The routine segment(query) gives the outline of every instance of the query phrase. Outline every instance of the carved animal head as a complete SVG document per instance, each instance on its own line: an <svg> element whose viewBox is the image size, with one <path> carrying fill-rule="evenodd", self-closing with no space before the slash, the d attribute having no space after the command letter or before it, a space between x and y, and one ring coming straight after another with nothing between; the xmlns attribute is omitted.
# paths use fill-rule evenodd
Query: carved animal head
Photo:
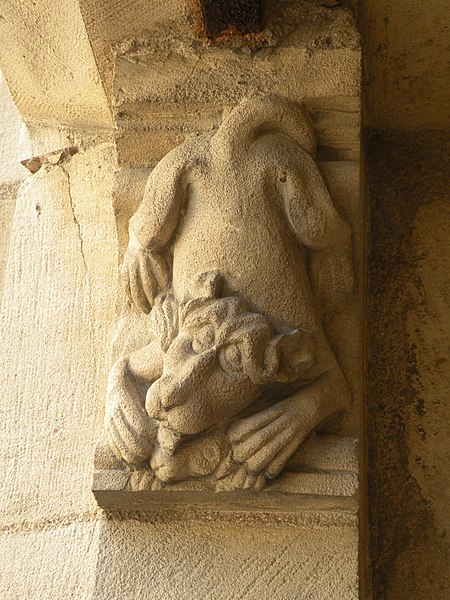
<svg viewBox="0 0 450 600"><path fill-rule="evenodd" d="M193 287L191 297L180 303L170 294L160 297L152 312L152 325L165 352L163 374L150 388L147 394L146 408L150 416L156 419L168 430L178 435L194 435L214 425L226 422L252 404L261 393L262 386L277 382L293 382L313 364L311 341L305 334L296 329L287 328L284 332L278 333L269 319L262 315L251 311L243 300L235 296L219 297L220 277L215 273L207 273L199 277Z"/></svg>

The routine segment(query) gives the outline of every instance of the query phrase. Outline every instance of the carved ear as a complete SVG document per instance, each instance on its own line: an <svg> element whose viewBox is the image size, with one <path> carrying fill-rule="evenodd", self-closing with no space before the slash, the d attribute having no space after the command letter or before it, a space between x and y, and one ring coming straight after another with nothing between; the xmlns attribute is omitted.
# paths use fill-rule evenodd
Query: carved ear
<svg viewBox="0 0 450 600"><path fill-rule="evenodd" d="M313 346L313 340L304 333L298 330L294 330L289 333L276 335L268 343L264 356L264 366L256 373L252 373L252 380L256 383L264 385L276 382L285 383L293 382L307 372L314 363Z"/></svg>
<svg viewBox="0 0 450 600"><path fill-rule="evenodd" d="M296 330L292 333L286 334L282 334L272 349L272 344L270 344L266 352L266 358L268 353L274 351L278 357L278 369L275 375L275 380L281 382L293 382L308 371L314 363L314 353L313 355L314 345L312 339L303 332Z"/></svg>

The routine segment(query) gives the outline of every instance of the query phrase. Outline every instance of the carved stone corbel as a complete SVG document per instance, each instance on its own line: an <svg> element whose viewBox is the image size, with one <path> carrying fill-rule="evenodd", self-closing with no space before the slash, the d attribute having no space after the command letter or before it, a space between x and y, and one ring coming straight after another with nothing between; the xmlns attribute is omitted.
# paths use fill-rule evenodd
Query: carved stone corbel
<svg viewBox="0 0 450 600"><path fill-rule="evenodd" d="M276 478L310 433L350 405L350 392L323 328L322 317L340 311L353 291L351 232L337 213L315 160L315 133L305 108L274 96L257 96L237 106L215 133L207 133L187 141L169 153L150 174L141 205L130 221L130 238L122 269L123 282L131 304L141 313L136 338L110 370L104 435L96 451L96 470L123 472L139 480L139 489L161 489L192 480L210 490L261 489L267 480Z"/></svg>

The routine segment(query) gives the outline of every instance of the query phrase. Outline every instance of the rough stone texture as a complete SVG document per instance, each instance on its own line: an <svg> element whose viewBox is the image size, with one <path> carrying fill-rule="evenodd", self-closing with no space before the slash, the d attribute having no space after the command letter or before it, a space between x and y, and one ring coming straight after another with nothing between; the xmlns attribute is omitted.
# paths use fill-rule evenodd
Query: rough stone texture
<svg viewBox="0 0 450 600"><path fill-rule="evenodd" d="M364 61L363 121L367 127L363 147L366 163L366 198L368 214L367 249L367 383L365 420L367 432L369 471L367 509L362 511L362 533L367 530L370 548L363 560L362 577L369 582L364 588L366 596L378 600L449 598L449 574L448 509L449 503L448 354L449 276L449 196L448 192L450 100L449 89L448 35L450 12L448 1L442 0L420 3L403 0L391 2L377 0L363 3L360 10ZM369 521L365 524L364 515L367 510Z"/></svg>
<svg viewBox="0 0 450 600"><path fill-rule="evenodd" d="M374 595L378 599L447 598L450 591L448 564L450 554L447 540L449 495L448 474L450 469L448 404L449 375L448 356L450 293L450 217L447 177L450 166L450 135L443 133L378 133L370 134L366 141L368 205L370 244L367 260L368 281L367 384L368 491Z"/></svg>
<svg viewBox="0 0 450 600"><path fill-rule="evenodd" d="M267 8L269 30L242 46L241 40L230 38L213 48L200 34L200 10L196 2L124 0L79 0L56 5L46 0L34 3L2 2L0 27L5 41L0 58L13 98L27 126L28 140L19 153L20 160L36 157L43 164L34 175L27 175L19 193L8 251L0 328L2 338L0 387L2 428L1 447L4 463L1 532L6 555L1 598L169 598L173 597L200 598L266 597L305 598L351 598L357 595L357 526L353 508L335 507L320 499L313 511L303 496L297 515L269 516L262 510L250 520L227 514L196 513L114 516L103 522L90 491L93 451L101 429L107 371L112 361L111 338L117 310L117 266L127 238L125 227L137 204L135 196L149 173L145 170L186 137L215 128L242 97L258 91L280 92L298 101L306 94L319 136L319 156L328 184L339 191L339 206L357 231L359 71L359 45L353 21L347 10L328 11L313 0L275 3ZM114 105L122 173L115 181L112 173L117 168L113 139L99 129L112 127L109 105ZM343 361L357 379L350 349ZM76 146L79 152L60 160L63 149ZM161 96L148 96L147 78ZM347 433L355 434L355 419L349 422ZM276 87L270 84L285 63ZM353 346L358 335L352 328L348 324ZM152 58L152 49L162 60Z"/></svg>
<svg viewBox="0 0 450 600"><path fill-rule="evenodd" d="M354 270L357 281L360 277L361 261L360 251L361 245L361 222L359 184L359 172L360 166L357 160L323 160L318 162L320 170L324 178L338 212L349 225L353 233L354 261ZM333 349L338 355L340 364L356 399L361 396L361 377L360 364L353 359L360 351L360 335L356 328L357 316L359 312L359 302L357 294L350 300L338 319L329 319L326 324L328 336ZM122 168L117 173L114 191L114 204L119 240L119 262L121 265L128 241L128 222L142 200L146 183L151 170L143 168L135 169ZM340 430L342 434L354 436L358 430L360 417L357 402L343 421ZM332 132L335 139L348 136L348 129L323 128L323 133L328 135ZM318 137L318 153L322 152L320 142L321 138L320 121L327 120L328 111L322 111L324 117L313 123ZM118 336L114 345L114 359L116 359L122 350L122 339ZM356 145L359 134L352 125L351 141ZM345 114L355 115L356 100L349 103L351 110ZM307 107L312 111L316 105L322 106L320 99L315 101ZM345 109L337 100L334 104Z"/></svg>
<svg viewBox="0 0 450 600"><path fill-rule="evenodd" d="M448 40L450 25L450 5L447 0L429 0L425 3L406 0L372 0L361 3L361 21L363 36L366 92L364 96L366 126L376 128L390 128L413 129L448 127L450 122L450 106L447 82L450 78L450 62L448 58Z"/></svg>
<svg viewBox="0 0 450 600"><path fill-rule="evenodd" d="M318 138L318 158L333 199L336 189L345 218L349 212L354 239L356 267L360 266L358 254L359 228L359 73L360 52L358 38L351 14L346 8L333 11L307 0L298 3L284 2L266 5L266 38L242 41L236 45L230 38L213 47L199 38L195 23L196 14L194 8L188 20L183 6L177 12L169 1L158 15L140 15L142 30L131 29L132 24L120 11L117 16L125 31L120 42L119 30L115 30L114 78L112 82L112 101L117 126L118 162L131 172L153 166L169 151L187 139L217 128L235 104L244 97L263 91L276 92L298 102L305 98L305 105L311 113ZM346 367L345 373L357 397L360 386L358 365L354 358L359 352L360 339L355 327L358 309L357 300L349 309L344 323L329 323L328 328L333 347L346 356L338 356ZM355 434L358 417L356 409L345 422L343 432ZM130 214L122 202L121 214ZM98 28L103 21L91 19ZM327 168L326 162L332 162L334 167Z"/></svg>
<svg viewBox="0 0 450 600"><path fill-rule="evenodd" d="M90 492L92 472L93 444L103 417L102 400L109 361L108 347L116 302L116 255L115 226L111 202L112 174L114 167L114 148L109 142L82 150L63 165L46 165L25 180L19 192L12 227L0 318L1 346L1 447L4 490L1 523L3 555L9 554L1 598L50 597L87 598L95 561L95 502Z"/></svg>
<svg viewBox="0 0 450 600"><path fill-rule="evenodd" d="M169 30L174 37L183 38L186 34L186 29L192 32L191 35L198 35L200 27L200 9L197 0L153 0L147 3L140 0L79 0L79 5L98 68L107 97L111 99L111 94L114 66L114 46L126 40L131 44L138 40L147 38L156 29Z"/></svg>
<svg viewBox="0 0 450 600"><path fill-rule="evenodd" d="M43 599L52 598L86 600L94 597L96 572L94 567L96 563L98 552L99 523L94 517L86 516L86 521L78 520L78 515L73 515L68 522L57 522L51 523L46 519L40 522L25 523L15 529L1 532L0 541L0 551L2 558L2 577L0 583L0 597L5 600Z"/></svg>
<svg viewBox="0 0 450 600"><path fill-rule="evenodd" d="M9 493L1 515L4 523L15 522L18 514L23 521L47 518L68 513L81 512L93 506L89 488L92 452L84 452L101 420L103 410L95 400L102 397L109 357L107 349L115 307L116 246L114 221L107 190L112 187L112 147L107 143L74 156L67 166L46 166L25 181L20 190L13 222L1 312L2 355L1 389L8 401L2 404L2 420L6 427L2 440L2 455L6 456L4 478ZM30 468L32 468L34 484L29 486ZM73 376L75 368L79 374L84 377Z"/></svg>
<svg viewBox="0 0 450 600"><path fill-rule="evenodd" d="M1 155L0 166L0 287L0 298L2 291L4 275L8 253L10 234L18 188L23 180L27 175L27 170L20 164L22 147L28 145L28 134L11 96L3 75L0 70L0 151Z"/></svg>
<svg viewBox="0 0 450 600"><path fill-rule="evenodd" d="M120 164L133 167L152 166L174 147L186 139L217 127L233 106L244 98L260 93L273 93L298 102L305 100L319 126L319 160L323 154L327 160L357 159L359 155L359 75L360 55L359 42L351 13L343 9L333 12L314 1L304 0L294 3L286 1L268 5L265 30L260 37L243 41L227 37L221 44L211 45L200 38L194 23L186 23L183 13L162 12L158 20L148 25L151 36L127 38L125 34L115 48L112 104L118 128L118 151Z"/></svg>
<svg viewBox="0 0 450 600"><path fill-rule="evenodd" d="M6 183L0 183L0 229L1 233L0 240L0 296L2 292L4 279L4 275L8 254L11 226L13 218L17 193L21 182L8 182Z"/></svg>
<svg viewBox="0 0 450 600"><path fill-rule="evenodd" d="M145 597L151 600L229 599L268 600L274 597L287 600L350 600L358 598L357 583L355 578L357 565L357 538L353 517L340 515L340 523L311 513L295 519L288 515L230 518L207 513L197 516L182 512L180 516L158 514L146 523L136 519L105 521L101 526L98 568L103 577L98 577L94 597L99 600L118 598L129 600Z"/></svg>
<svg viewBox="0 0 450 600"><path fill-rule="evenodd" d="M1 0L0 34L2 41L2 50L0 54L0 66L7 80L14 100L24 121L44 124L101 127L111 126L111 117L107 100L97 68L77 0L67 0L62 3L56 3L51 0L42 0L38 2L13 2Z"/></svg>
<svg viewBox="0 0 450 600"><path fill-rule="evenodd" d="M232 492L224 485L221 492L211 492L211 487L200 480L190 480L166 484L161 491L155 491L153 479L149 476L148 467L130 472L116 467L110 470L98 468L94 471L93 484L93 491L100 506L112 510L153 510L166 506L199 506L218 510L248 512L290 511L294 513L305 508L305 494L322 499L323 509L330 505L330 497L338 503L342 500L344 508L348 504L356 504L358 492L358 460L356 439L335 435L313 433L291 458L282 477L268 483L263 489L263 494L252 490ZM344 498L351 499L348 503Z"/></svg>
<svg viewBox="0 0 450 600"><path fill-rule="evenodd" d="M23 146L27 144L28 138L28 133L17 110L8 88L2 72L0 70L0 147L2 151L0 165L0 182L22 181L27 175L27 171L21 164Z"/></svg>
<svg viewBox="0 0 450 600"><path fill-rule="evenodd" d="M177 147L158 164L149 178L142 202L130 221L130 239L121 272L128 294L141 317L139 322L125 314L119 326L131 332L119 360L112 367L108 383L105 434L97 453L96 466L105 469L141 469L149 487L200 477L206 486L221 490L262 488L266 480L279 475L287 461L311 431L352 404L350 390L326 337L319 315L338 317L353 296L354 286L351 230L338 214L316 164L316 137L306 109L270 94L239 103L215 133L197 137Z"/></svg>

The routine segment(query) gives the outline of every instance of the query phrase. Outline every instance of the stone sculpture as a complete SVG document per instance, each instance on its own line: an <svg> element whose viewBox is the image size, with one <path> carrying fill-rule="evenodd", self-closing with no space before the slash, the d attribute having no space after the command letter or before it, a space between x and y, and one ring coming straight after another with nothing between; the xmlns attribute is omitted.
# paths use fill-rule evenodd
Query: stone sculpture
<svg viewBox="0 0 450 600"><path fill-rule="evenodd" d="M216 132L192 138L170 152L151 173L141 205L130 221L130 238L122 270L124 285L132 304L142 313L138 341L113 366L109 379L104 438L97 448L97 466L143 471L154 490L172 482L200 479L208 489L261 488L267 479L276 477L308 434L348 407L350 392L323 329L322 318L341 309L353 288L350 232L333 205L315 160L315 135L305 108L272 96L258 96L237 106Z"/></svg>

